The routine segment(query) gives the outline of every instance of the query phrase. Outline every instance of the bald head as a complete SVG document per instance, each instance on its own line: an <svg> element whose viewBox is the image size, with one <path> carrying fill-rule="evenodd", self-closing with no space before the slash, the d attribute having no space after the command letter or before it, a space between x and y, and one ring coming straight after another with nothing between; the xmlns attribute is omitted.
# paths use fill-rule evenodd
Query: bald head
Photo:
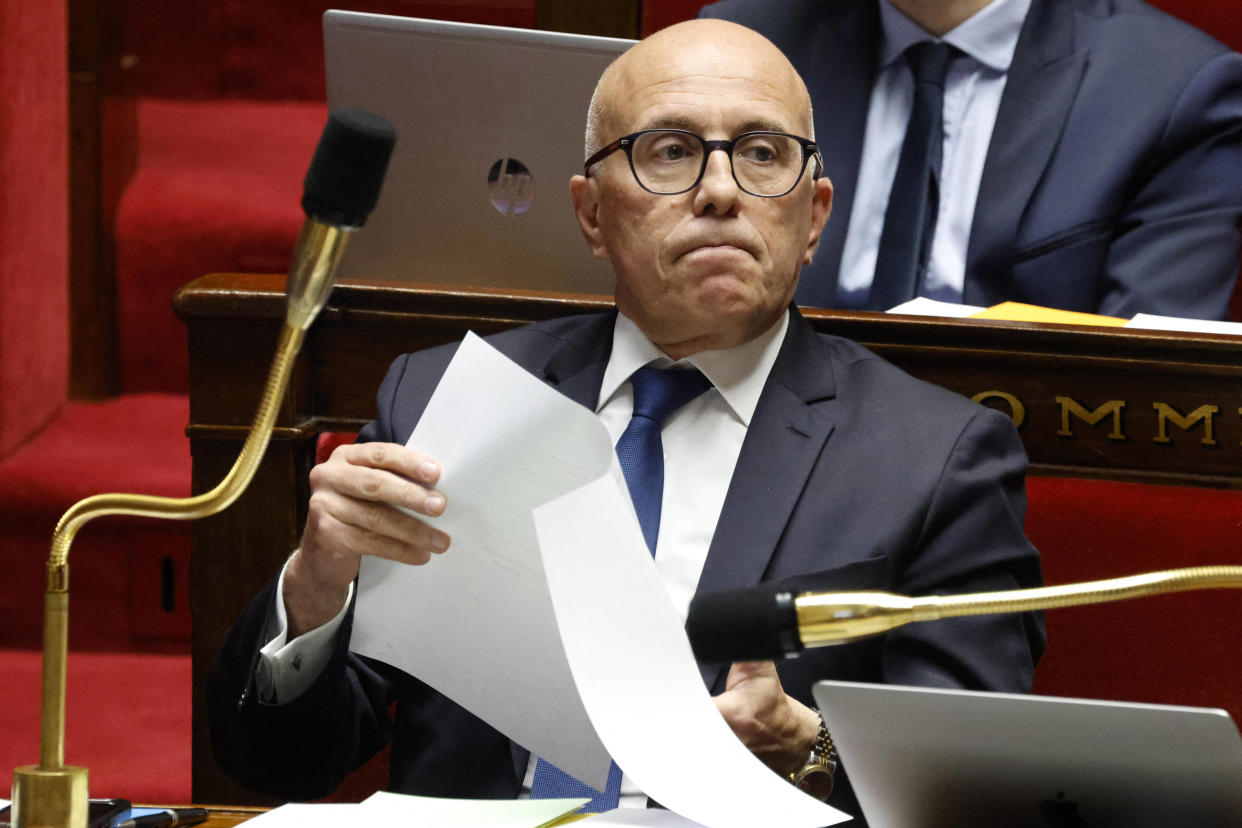
<svg viewBox="0 0 1242 828"><path fill-rule="evenodd" d="M706 80L742 77L771 89L774 94L787 98L796 115L796 123L785 125L785 130L814 139L810 96L803 81L780 50L760 34L732 22L714 19L695 19L666 28L637 43L614 61L603 73L595 89L588 112L585 141L585 157L589 157L611 140L642 127L635 125L628 106L640 91L659 97L661 88L677 78L700 75Z"/></svg>
<svg viewBox="0 0 1242 828"><path fill-rule="evenodd" d="M790 142L753 135L740 147L731 143L744 134L781 133L805 140L811 132L811 109L806 87L781 52L759 34L720 20L696 20L665 29L631 48L608 68L598 84L591 110L587 152L593 154L628 134L644 132L642 142L616 145L585 175L573 176L569 189L581 230L596 257L609 260L616 275L615 306L666 354L676 360L700 351L737 347L772 329L791 303L800 267L811 257L831 208L832 183L820 173L807 143L796 156ZM742 189L735 167L741 163L745 180L787 172L800 160L797 177L783 194L761 195ZM641 183L638 168L658 176L680 175L687 188L662 194ZM687 131L708 145L685 139Z"/></svg>

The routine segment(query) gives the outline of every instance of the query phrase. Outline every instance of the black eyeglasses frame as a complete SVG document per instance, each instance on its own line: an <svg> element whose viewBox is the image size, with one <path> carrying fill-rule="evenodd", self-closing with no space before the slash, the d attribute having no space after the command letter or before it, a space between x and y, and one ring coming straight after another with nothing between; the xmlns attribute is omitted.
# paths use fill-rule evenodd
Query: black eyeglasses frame
<svg viewBox="0 0 1242 828"><path fill-rule="evenodd" d="M591 178L591 168L618 149L625 149L632 175L641 188L656 195L677 195L690 191L699 185L705 172L708 158L711 153L718 150L725 151L730 163L730 171L739 189L748 194L764 198L776 198L787 195L797 187L805 173L808 160L815 159L815 171L811 178L816 181L822 173L823 163L816 142L788 133L766 130L746 132L731 139L708 140L689 130L666 128L641 130L624 136L602 148L587 159L584 164L584 177ZM662 193L651 189L644 184L635 168L632 153L634 145L639 137L652 133L673 133L688 136L697 140L704 148L699 171L692 184L682 190L669 193ZM770 135L790 138L798 142L802 150L802 160L798 176L787 190L778 194L763 194L750 191L738 180L733 162L732 149L739 142L752 136Z"/></svg>

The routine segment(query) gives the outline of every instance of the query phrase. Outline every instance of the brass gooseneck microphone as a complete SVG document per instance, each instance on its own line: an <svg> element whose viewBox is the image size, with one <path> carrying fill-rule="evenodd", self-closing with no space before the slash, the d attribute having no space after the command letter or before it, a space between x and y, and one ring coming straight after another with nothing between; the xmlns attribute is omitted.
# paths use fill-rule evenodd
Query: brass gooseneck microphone
<svg viewBox="0 0 1242 828"><path fill-rule="evenodd" d="M396 137L393 127L381 117L358 110L340 110L330 115L305 179L302 205L307 215L298 240L287 284L288 309L275 357L254 423L237 461L223 481L211 491L191 498L170 498L128 494L101 494L79 501L62 516L53 535L45 589L40 763L14 770L12 813L14 828L87 828L87 768L64 765L66 664L68 643L69 549L76 534L88 521L107 515L127 515L182 520L195 519L217 513L232 504L247 487L264 455L295 358L309 327L328 299L337 266L351 232L362 226L377 200Z"/></svg>
<svg viewBox="0 0 1242 828"><path fill-rule="evenodd" d="M846 643L876 635L909 623L972 615L1022 612L1108 602L1190 590L1242 587L1242 566L1208 566L1169 570L1074 584L973 594L909 597L883 592L810 592L799 594L763 586L698 595L691 602L686 627L695 656L703 661L765 660L795 656L805 648Z"/></svg>

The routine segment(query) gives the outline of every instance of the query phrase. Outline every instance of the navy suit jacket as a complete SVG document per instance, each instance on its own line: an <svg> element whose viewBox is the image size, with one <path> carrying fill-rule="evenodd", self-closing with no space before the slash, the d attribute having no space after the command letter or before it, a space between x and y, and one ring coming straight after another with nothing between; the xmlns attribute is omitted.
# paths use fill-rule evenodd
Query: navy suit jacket
<svg viewBox="0 0 1242 828"><path fill-rule="evenodd" d="M698 587L701 592L780 581L795 589L886 589L901 593L968 592L1039 585L1038 555L1023 536L1025 454L1008 417L909 376L851 341L815 333L796 311L748 430ZM514 797L520 790L527 754L480 720L411 676L348 653L348 623L327 669L303 696L279 706L258 703L252 688L254 667L274 595L273 583L244 612L219 653L208 696L216 760L243 785L292 799L326 795L346 773L392 739L391 788L403 792L456 797ZM777 665L786 692L811 705L811 683L826 678L1023 692L1029 690L1044 638L1040 617L1026 615L960 619L912 626L869 641L811 651ZM611 348L614 313L565 318L501 333L489 339L498 349L567 396L593 410ZM406 442L455 349L450 345L398 358L379 391L379 418L364 429L362 439ZM726 664L702 664L704 681L715 693L723 690ZM848 785L842 783L833 803L852 809Z"/></svg>
<svg viewBox="0 0 1242 828"><path fill-rule="evenodd" d="M1225 319L1239 263L1239 222L1242 217L1242 57L1207 35L1137 0L1033 0L1018 42L986 158L967 251L963 302L985 306L1006 300L1127 317L1143 312L1212 319ZM868 109L882 34L876 0L723 0L700 13L732 20L763 33L784 51L808 85L814 107L816 136L835 191L834 209L813 264L803 269L797 302L832 308L857 182Z"/></svg>

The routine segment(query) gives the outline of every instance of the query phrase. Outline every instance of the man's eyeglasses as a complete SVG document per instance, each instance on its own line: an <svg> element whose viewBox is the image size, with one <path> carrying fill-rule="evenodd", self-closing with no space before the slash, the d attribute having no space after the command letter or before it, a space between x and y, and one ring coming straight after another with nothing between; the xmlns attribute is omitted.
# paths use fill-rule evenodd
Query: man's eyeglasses
<svg viewBox="0 0 1242 828"><path fill-rule="evenodd" d="M694 133L678 129L641 130L622 137L593 154L585 163L587 178L596 163L619 149L625 149L634 178L646 190L655 194L676 195L694 188L702 179L709 153L723 149L729 157L734 180L744 192L761 197L778 197L790 193L799 182L809 159L814 158L816 167L812 177L818 178L822 165L816 143L787 133L761 131L744 133L731 140L707 140Z"/></svg>

